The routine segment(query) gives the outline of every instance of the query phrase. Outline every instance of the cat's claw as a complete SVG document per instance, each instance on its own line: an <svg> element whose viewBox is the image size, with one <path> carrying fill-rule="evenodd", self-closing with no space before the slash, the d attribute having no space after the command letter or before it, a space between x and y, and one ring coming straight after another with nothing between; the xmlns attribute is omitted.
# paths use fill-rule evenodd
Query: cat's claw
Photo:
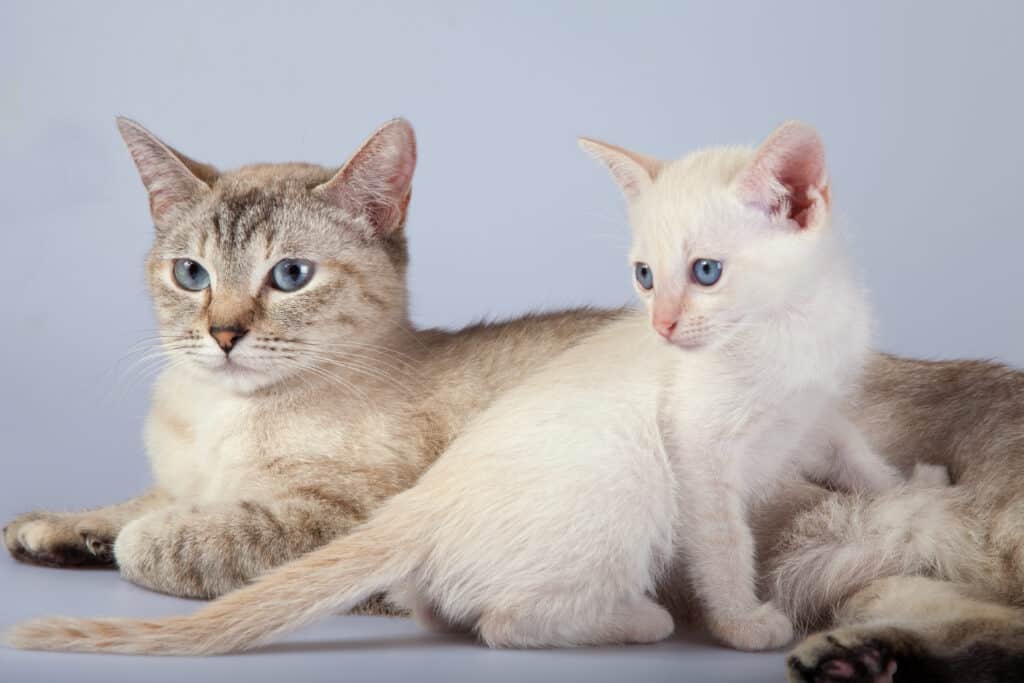
<svg viewBox="0 0 1024 683"><path fill-rule="evenodd" d="M777 649L791 642L793 638L793 626L788 617L771 603L765 603L745 613L718 617L711 620L711 630L720 639L730 646L740 650L755 651Z"/></svg>
<svg viewBox="0 0 1024 683"><path fill-rule="evenodd" d="M114 563L113 549L114 545L113 540L100 536L88 531L78 531L86 547L101 563Z"/></svg>

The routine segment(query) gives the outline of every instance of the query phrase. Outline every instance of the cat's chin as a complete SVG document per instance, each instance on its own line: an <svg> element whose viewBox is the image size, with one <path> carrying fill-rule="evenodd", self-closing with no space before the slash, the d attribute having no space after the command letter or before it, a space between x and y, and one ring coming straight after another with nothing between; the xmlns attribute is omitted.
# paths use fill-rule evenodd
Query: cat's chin
<svg viewBox="0 0 1024 683"><path fill-rule="evenodd" d="M230 359L226 359L215 365L201 365L200 370L205 379L221 385L234 392L246 394L261 390L278 382L280 378L271 373L264 372Z"/></svg>

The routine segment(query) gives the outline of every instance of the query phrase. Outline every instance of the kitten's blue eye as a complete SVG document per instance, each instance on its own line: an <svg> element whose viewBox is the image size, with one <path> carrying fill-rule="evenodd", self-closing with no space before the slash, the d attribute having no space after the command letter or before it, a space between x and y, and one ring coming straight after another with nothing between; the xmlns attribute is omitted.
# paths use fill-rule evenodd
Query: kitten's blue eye
<svg viewBox="0 0 1024 683"><path fill-rule="evenodd" d="M696 259L693 264L692 269L696 282L704 286L712 286L720 279L722 272L723 266L720 261L709 259Z"/></svg>
<svg viewBox="0 0 1024 683"><path fill-rule="evenodd" d="M283 259L275 265L271 271L271 278L272 284L276 289L286 292L296 291L306 285L312 278L314 271L313 263L303 259Z"/></svg>
<svg viewBox="0 0 1024 683"><path fill-rule="evenodd" d="M640 287L646 290L651 290L653 287L653 272L649 265L645 263L639 262L635 264L635 277Z"/></svg>
<svg viewBox="0 0 1024 683"><path fill-rule="evenodd" d="M179 286L190 291L200 291L209 287L210 283L210 279L209 274L205 268L198 263L190 259L183 258L174 260L172 270L174 278Z"/></svg>

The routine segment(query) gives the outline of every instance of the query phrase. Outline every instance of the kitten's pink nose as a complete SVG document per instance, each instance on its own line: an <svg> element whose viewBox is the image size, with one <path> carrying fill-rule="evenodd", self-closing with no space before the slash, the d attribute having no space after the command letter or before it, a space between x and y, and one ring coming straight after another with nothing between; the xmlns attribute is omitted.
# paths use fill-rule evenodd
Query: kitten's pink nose
<svg viewBox="0 0 1024 683"><path fill-rule="evenodd" d="M677 324L677 320L660 319L654 318L653 325L654 329L663 337L668 340L670 340Z"/></svg>

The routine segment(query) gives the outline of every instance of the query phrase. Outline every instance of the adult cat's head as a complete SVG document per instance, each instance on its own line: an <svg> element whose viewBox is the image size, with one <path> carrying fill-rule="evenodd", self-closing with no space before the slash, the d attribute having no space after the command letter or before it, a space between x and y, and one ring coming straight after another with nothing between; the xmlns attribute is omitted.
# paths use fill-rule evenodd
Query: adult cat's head
<svg viewBox="0 0 1024 683"><path fill-rule="evenodd" d="M160 328L162 345L174 361L236 391L249 392L304 373L323 376L338 365L338 355L359 356L370 353L407 321L406 265L408 252L403 231L416 157L414 133L407 121L396 119L379 128L339 170L299 163L253 165L223 172L182 155L133 121L119 118L118 125L147 190L156 235L145 266Z"/></svg>
<svg viewBox="0 0 1024 683"><path fill-rule="evenodd" d="M654 329L668 341L683 348L698 348L724 340L739 329L752 329L774 316L786 316L799 309L800 298L814 293L818 280L839 256L828 248L829 192L823 145L814 128L792 121L777 128L759 148L714 148L695 152L675 162L663 162L620 148L584 138L580 146L607 165L627 200L634 237L631 255L635 286L649 311Z"/></svg>

